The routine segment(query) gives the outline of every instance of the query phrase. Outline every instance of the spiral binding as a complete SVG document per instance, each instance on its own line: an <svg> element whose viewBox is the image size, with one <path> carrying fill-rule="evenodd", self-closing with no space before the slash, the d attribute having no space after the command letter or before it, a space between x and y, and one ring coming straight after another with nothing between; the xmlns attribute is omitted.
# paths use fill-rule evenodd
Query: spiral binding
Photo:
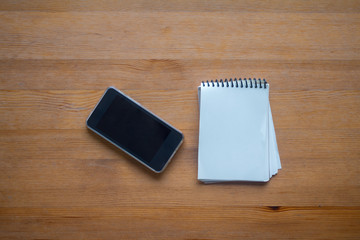
<svg viewBox="0 0 360 240"><path fill-rule="evenodd" d="M230 78L228 81L228 79L222 80L223 79L218 80L202 81L202 86L215 87L221 87L250 88L262 88L266 89L267 87L267 83L265 79L260 79L252 78L254 79L248 78L249 79L245 78L244 79L240 78L239 79L235 78L234 79Z"/></svg>

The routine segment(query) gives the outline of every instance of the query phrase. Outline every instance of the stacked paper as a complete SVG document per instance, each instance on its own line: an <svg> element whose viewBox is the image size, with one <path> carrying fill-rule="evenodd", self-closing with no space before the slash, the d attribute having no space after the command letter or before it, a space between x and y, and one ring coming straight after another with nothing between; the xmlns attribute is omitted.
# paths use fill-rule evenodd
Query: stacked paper
<svg viewBox="0 0 360 240"><path fill-rule="evenodd" d="M203 182L208 183L231 181L249 181L266 182L281 169L281 164L277 145L274 125L269 100L269 85L264 81L263 83L258 80L235 80L225 84L221 82L204 83L198 88L200 112L199 137L198 166L198 179Z"/></svg>

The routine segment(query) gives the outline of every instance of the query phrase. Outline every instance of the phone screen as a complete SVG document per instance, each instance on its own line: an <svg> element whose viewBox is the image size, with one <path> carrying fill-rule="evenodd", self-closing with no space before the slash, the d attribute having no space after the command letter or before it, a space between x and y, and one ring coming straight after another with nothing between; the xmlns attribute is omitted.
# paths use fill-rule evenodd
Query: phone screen
<svg viewBox="0 0 360 240"><path fill-rule="evenodd" d="M142 109L136 104L125 97L117 94L96 126L98 130L112 141L126 149L130 153L138 158L143 160L149 163L154 157L157 152L168 136L171 130L165 125L160 122L147 112Z"/></svg>

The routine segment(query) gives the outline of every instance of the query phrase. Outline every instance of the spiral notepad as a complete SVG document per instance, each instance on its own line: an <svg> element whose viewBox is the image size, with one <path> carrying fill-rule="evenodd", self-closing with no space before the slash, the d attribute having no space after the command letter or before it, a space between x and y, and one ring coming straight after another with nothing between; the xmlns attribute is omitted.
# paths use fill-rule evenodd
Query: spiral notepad
<svg viewBox="0 0 360 240"><path fill-rule="evenodd" d="M228 79L202 82L198 89L199 97L200 114L199 135L198 166L198 179L206 183L228 181L254 181L265 182L278 172L281 166L276 140L275 130L273 122L269 100L269 85L265 80L255 79L235 79L226 80Z"/></svg>

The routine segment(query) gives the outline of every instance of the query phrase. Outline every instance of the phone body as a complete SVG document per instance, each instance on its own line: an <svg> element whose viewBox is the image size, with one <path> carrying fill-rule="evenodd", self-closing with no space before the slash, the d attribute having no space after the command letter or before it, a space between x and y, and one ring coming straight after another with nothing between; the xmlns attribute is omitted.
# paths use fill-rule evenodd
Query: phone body
<svg viewBox="0 0 360 240"><path fill-rule="evenodd" d="M166 122L114 87L109 87L99 101L89 116L86 122L88 128L126 153L148 168L157 173L162 172L166 167L177 150L183 141L183 134L178 130Z"/></svg>

